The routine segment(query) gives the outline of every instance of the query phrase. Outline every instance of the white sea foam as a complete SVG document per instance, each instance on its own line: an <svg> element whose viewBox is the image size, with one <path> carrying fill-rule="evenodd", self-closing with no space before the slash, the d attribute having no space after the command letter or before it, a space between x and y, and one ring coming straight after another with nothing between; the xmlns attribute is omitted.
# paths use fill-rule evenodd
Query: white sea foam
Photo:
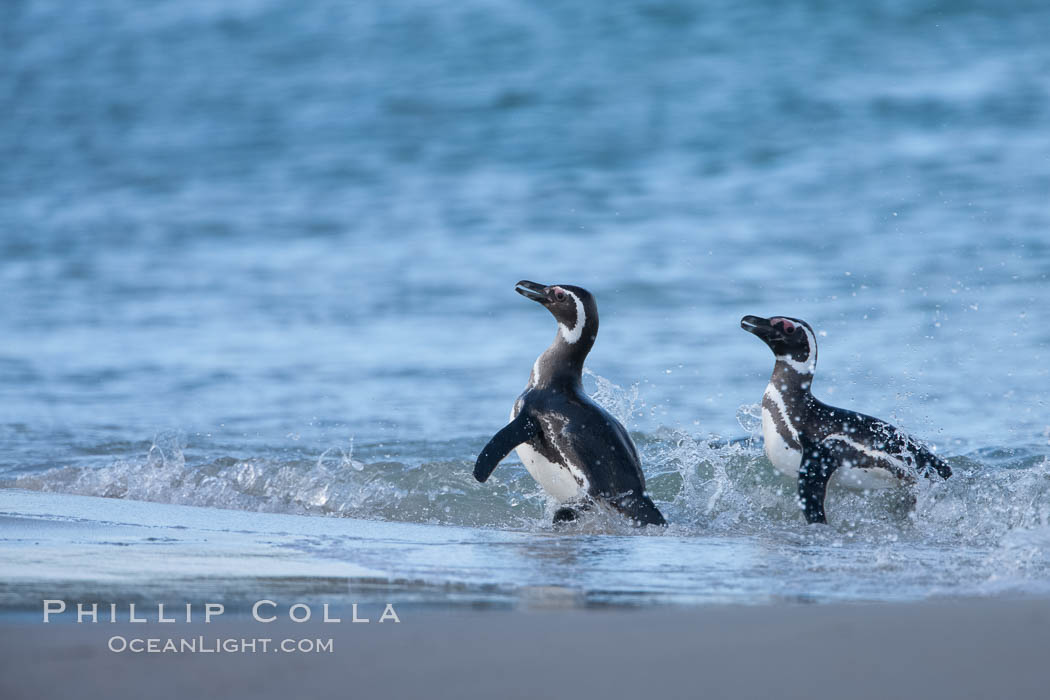
<svg viewBox="0 0 1050 700"><path fill-rule="evenodd" d="M567 535L628 535L631 541L669 540L686 552L693 542L722 542L738 556L754 557L756 543L769 559L765 563L727 564L729 575L749 578L723 585L759 585L757 591L807 591L806 595L878 598L1043 589L1050 574L1050 460L1038 448L982 451L968 456L947 456L956 474L948 481L922 479L914 488L862 493L830 489L827 505L830 527L806 526L795 502L795 484L771 468L755 435L734 441L668 428L635 435L647 475L649 492L672 525L667 530L637 529L599 509L568 530ZM513 456L483 485L471 477L474 454L488 436L464 442L402 448L407 453L432 453L434 457L396 460L398 446L354 448L349 441L317 449L315 455L292 458L196 458L180 436L162 433L140 459L120 459L103 466L65 466L3 479L2 487L261 512L323 515L552 534L550 502ZM646 409L636 387L625 389L589 373L595 399L628 425ZM754 434L756 406L741 407L741 425ZM638 555L662 560L665 545L636 545L655 548ZM652 581L631 583L645 591ZM600 566L614 566L601 555ZM679 555L667 550L668 562Z"/></svg>

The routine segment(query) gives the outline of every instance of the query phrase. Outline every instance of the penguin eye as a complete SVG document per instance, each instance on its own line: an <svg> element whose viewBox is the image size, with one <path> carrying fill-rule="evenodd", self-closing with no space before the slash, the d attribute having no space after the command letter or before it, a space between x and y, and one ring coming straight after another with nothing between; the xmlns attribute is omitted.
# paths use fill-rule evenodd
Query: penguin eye
<svg viewBox="0 0 1050 700"><path fill-rule="evenodd" d="M561 301L565 300L565 292L559 289L555 292L555 296L556 300Z"/></svg>
<svg viewBox="0 0 1050 700"><path fill-rule="evenodd" d="M788 326L785 330L786 334L788 335L792 335L794 334L796 329L795 326Z"/></svg>

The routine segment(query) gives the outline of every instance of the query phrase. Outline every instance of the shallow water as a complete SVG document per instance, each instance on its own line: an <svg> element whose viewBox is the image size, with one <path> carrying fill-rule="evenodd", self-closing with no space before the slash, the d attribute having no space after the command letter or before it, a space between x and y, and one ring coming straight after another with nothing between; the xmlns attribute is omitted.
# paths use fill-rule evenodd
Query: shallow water
<svg viewBox="0 0 1050 700"><path fill-rule="evenodd" d="M1050 50L1042 36L1050 11L1039 3L706 4L634 2L586 9L518 2L363 6L185 2L162 8L111 0L79 6L47 1L5 7L0 60L0 484L7 487L254 511L338 516L474 528L480 541L495 529L552 538L548 504L514 458L480 486L468 474L476 453L501 425L555 327L545 311L512 293L517 279L580 284L596 294L603 324L585 383L636 435L655 499L674 523L668 536L710 545L746 541L778 556L724 583L747 591L839 591L843 597L891 597L890 582L907 579L911 595L965 591L1042 590L1050 556L1050 349ZM737 326L744 313L804 317L818 330L821 353L814 393L826 401L893 420L946 455L958 474L950 482L921 484L915 495L831 493L828 530L805 528L791 502L792 485L773 474L755 441L754 409L772 365L768 350ZM639 586L662 577L661 537L638 536L615 522L586 522L578 537L630 539L630 558L598 554L585 565L600 572L637 566ZM713 585L686 566L696 600ZM526 565L507 575L510 585L538 580Z"/></svg>

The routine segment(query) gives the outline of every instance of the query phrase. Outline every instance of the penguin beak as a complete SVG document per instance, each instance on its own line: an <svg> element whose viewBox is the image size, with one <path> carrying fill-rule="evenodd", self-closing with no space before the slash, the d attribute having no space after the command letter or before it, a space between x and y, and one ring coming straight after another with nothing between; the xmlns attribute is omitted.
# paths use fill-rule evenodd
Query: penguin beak
<svg viewBox="0 0 1050 700"><path fill-rule="evenodd" d="M547 287L537 283L523 280L518 282L515 287L515 291L527 298L545 305L548 301L547 292Z"/></svg>
<svg viewBox="0 0 1050 700"><path fill-rule="evenodd" d="M741 328L755 335L767 343L779 335L779 330L772 325L768 319L751 315L746 315L741 320Z"/></svg>

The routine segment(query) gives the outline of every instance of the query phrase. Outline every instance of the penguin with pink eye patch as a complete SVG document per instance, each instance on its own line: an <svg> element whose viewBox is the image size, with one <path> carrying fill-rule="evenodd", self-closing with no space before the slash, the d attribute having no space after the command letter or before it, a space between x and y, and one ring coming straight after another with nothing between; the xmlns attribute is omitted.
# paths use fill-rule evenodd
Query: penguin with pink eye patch
<svg viewBox="0 0 1050 700"><path fill-rule="evenodd" d="M878 489L914 483L919 476L949 478L952 473L950 466L919 442L880 419L825 404L814 397L811 390L817 357L816 336L809 324L802 320L785 317L762 318L748 315L741 320L741 328L761 338L774 353L776 361L762 400L762 424L766 455L777 470L797 480L799 502L808 523L826 523L824 503L829 481L834 473L837 483L859 490Z"/></svg>
<svg viewBox="0 0 1050 700"><path fill-rule="evenodd" d="M497 466L511 451L516 450L528 472L559 505L554 516L554 523L576 521L579 511L602 505L624 515L639 525L665 525L665 520L645 491L645 481L636 447L622 424L585 394L582 384L583 363L595 341L598 329L597 302L587 290L569 285L546 286L523 280L516 285L516 292L546 307L558 323L554 341L535 361L526 388L513 405L509 424L496 433L479 454L473 473L478 482L485 482Z"/></svg>

